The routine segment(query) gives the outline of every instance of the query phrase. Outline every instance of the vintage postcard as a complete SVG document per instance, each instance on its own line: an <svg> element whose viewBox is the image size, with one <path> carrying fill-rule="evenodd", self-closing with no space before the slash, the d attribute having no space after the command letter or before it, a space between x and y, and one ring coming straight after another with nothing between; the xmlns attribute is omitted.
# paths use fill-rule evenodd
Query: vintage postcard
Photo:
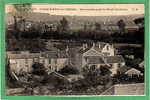
<svg viewBox="0 0 150 100"><path fill-rule="evenodd" d="M144 80L145 75L144 58L144 28L144 21L145 17L144 4L5 4L5 21L6 63L5 67L6 71L6 95L9 96L145 96L145 84Z"/></svg>

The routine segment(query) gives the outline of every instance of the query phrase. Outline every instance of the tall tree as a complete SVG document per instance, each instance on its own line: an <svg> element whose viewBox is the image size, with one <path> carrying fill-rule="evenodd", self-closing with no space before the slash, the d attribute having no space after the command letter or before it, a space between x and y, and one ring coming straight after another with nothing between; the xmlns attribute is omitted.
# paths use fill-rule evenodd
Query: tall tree
<svg viewBox="0 0 150 100"><path fill-rule="evenodd" d="M23 26L23 31L27 30L26 29L26 25L25 27L26 21L26 19L31 11L32 11L31 6L31 4L13 4L13 8L14 8L12 12L12 14L14 18L14 31L19 34L15 34L18 36L16 36L19 40L20 36L19 31L20 28L18 28L20 25L18 25L18 22L20 22L21 26Z"/></svg>
<svg viewBox="0 0 150 100"><path fill-rule="evenodd" d="M64 33L67 32L69 28L69 24L68 20L64 17L60 20L61 31Z"/></svg>
<svg viewBox="0 0 150 100"><path fill-rule="evenodd" d="M144 27L144 18L142 17L143 18L138 18L134 20L134 23L138 25L139 29Z"/></svg>
<svg viewBox="0 0 150 100"><path fill-rule="evenodd" d="M120 33L125 33L125 27L126 25L123 19L121 19L117 22L118 28L119 26Z"/></svg>
<svg viewBox="0 0 150 100"><path fill-rule="evenodd" d="M144 18L142 17L143 18L138 18L134 20L135 24L139 27L138 32L137 30L135 38L141 42L139 43L142 43L144 47ZM144 49L143 48L143 50L144 50Z"/></svg>
<svg viewBox="0 0 150 100"><path fill-rule="evenodd" d="M87 82L88 83L92 85L96 84L100 84L103 85L107 84L108 80L110 80L111 76L109 75L111 75L111 71L109 70L108 66L101 66L100 68L96 68L96 66L94 65L90 67L88 66L83 67L82 71L85 78Z"/></svg>

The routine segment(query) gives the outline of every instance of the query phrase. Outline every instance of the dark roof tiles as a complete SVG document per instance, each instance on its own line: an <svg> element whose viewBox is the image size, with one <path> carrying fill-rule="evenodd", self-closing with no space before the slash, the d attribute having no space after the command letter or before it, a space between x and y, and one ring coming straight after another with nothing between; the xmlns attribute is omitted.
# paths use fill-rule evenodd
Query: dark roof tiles
<svg viewBox="0 0 150 100"><path fill-rule="evenodd" d="M125 62L123 57L121 55L118 55L114 56L107 56L105 57L106 61L108 64L115 63L120 63Z"/></svg>
<svg viewBox="0 0 150 100"><path fill-rule="evenodd" d="M109 56L105 57L101 56L86 56L85 59L87 60L88 64L110 64L117 63L121 63L125 62L122 56L121 55L118 55L114 56Z"/></svg>
<svg viewBox="0 0 150 100"><path fill-rule="evenodd" d="M98 56L89 56L84 58L88 59L88 64L105 64L105 63L102 57Z"/></svg>

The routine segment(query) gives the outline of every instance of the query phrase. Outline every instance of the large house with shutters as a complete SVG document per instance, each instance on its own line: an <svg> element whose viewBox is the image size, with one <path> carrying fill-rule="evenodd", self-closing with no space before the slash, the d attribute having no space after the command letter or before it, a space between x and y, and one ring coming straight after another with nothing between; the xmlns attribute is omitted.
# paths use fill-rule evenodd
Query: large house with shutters
<svg viewBox="0 0 150 100"><path fill-rule="evenodd" d="M32 72L33 68L32 70L32 65L37 62L40 63L41 63L50 71L57 71L59 70L68 64L68 59L67 55L63 51L61 52L52 51L48 51L37 53L31 53L27 51L22 51L16 52L12 51L8 51L7 53L7 57L8 61L11 71L16 72L14 73L19 74L23 72Z"/></svg>
<svg viewBox="0 0 150 100"><path fill-rule="evenodd" d="M81 72L83 67L90 67L94 66L96 68L100 68L102 66L107 66L109 67L111 72L112 72L112 75L116 74L119 67L124 66L125 64L125 62L122 56L120 55L116 55L115 53L115 49L113 45L114 44L104 43L97 43L96 45L94 42L92 46L88 46L87 44L83 44L83 47L77 52L75 62L76 62L76 66Z"/></svg>

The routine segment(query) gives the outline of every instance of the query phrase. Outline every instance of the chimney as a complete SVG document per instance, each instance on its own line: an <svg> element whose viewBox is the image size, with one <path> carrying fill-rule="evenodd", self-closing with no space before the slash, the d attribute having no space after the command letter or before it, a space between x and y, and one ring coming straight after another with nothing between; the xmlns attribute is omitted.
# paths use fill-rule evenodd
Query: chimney
<svg viewBox="0 0 150 100"><path fill-rule="evenodd" d="M66 51L67 53L69 50L68 46L67 44Z"/></svg>
<svg viewBox="0 0 150 100"><path fill-rule="evenodd" d="M82 49L85 50L86 48L84 42L82 45Z"/></svg>
<svg viewBox="0 0 150 100"><path fill-rule="evenodd" d="M85 45L85 48L88 48L87 42Z"/></svg>
<svg viewBox="0 0 150 100"><path fill-rule="evenodd" d="M99 41L98 46L100 49L101 47L101 45Z"/></svg>
<svg viewBox="0 0 150 100"><path fill-rule="evenodd" d="M95 48L95 43L93 41L93 45L92 48Z"/></svg>

